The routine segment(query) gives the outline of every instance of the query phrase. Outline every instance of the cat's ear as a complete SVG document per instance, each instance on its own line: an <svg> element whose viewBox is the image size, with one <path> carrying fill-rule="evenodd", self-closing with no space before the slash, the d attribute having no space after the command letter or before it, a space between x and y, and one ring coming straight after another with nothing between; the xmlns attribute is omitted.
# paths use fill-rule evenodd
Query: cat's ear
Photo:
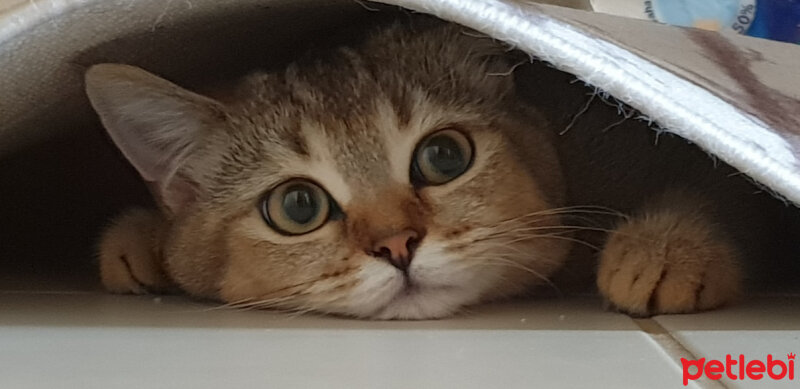
<svg viewBox="0 0 800 389"><path fill-rule="evenodd" d="M91 67L86 73L85 80L88 97L112 139L125 156L147 182L153 185L158 199L170 212L175 213L198 197L198 185L184 165L201 137L210 129L224 125L225 119L224 108L216 101L181 88L174 84L133 66L114 64L99 64Z"/></svg>

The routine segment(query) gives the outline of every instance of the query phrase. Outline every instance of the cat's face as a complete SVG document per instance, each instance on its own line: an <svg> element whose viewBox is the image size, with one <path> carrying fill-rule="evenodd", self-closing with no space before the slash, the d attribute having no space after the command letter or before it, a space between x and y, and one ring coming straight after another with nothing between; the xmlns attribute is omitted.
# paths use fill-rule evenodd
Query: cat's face
<svg viewBox="0 0 800 389"><path fill-rule="evenodd" d="M546 279L562 262L568 247L559 230L560 218L552 209L562 204L563 191L558 164L545 132L536 129L541 119L513 103L511 78L488 73L507 70L509 65L472 53L476 42L449 28L422 37L391 30L361 52L344 50L320 62L294 65L281 75L254 75L242 85L240 95L224 104L193 95L189 98L195 126L205 127L182 146L172 146L161 133L145 143L165 143L172 154L183 155L175 165L162 161L149 164L168 172L169 179L158 185L174 221L165 249L167 273L189 292L217 297L234 305L305 311L309 310L372 318L434 318L449 315L468 304L518 293ZM378 49L388 39L395 48Z"/></svg>
<svg viewBox="0 0 800 389"><path fill-rule="evenodd" d="M537 238L548 233L544 227L559 224L557 218L544 212L554 206L541 184L528 174L503 131L515 131L512 124L441 106L420 94L417 106L409 111L409 120L402 122L388 101L377 101L355 121L318 123L312 120L300 122L298 139L283 139L279 158L265 165L257 162L237 179L237 193L227 205L237 210L226 223L227 266L221 280L221 296L227 301L263 302L264 306L318 310L366 317L397 318L441 317L464 305L487 298L516 293L547 276L560 262L563 250L560 240ZM263 153L275 152L278 147L272 142L264 144Z"/></svg>

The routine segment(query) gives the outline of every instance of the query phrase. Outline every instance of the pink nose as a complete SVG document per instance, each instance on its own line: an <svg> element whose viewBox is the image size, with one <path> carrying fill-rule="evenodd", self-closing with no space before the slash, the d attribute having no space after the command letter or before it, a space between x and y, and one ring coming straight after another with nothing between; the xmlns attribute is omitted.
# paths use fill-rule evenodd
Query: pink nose
<svg viewBox="0 0 800 389"><path fill-rule="evenodd" d="M386 259L391 264L395 267L401 270L406 270L409 266L413 258L414 252L420 239L419 234L413 230L407 229L400 232L379 240L374 243L372 256Z"/></svg>

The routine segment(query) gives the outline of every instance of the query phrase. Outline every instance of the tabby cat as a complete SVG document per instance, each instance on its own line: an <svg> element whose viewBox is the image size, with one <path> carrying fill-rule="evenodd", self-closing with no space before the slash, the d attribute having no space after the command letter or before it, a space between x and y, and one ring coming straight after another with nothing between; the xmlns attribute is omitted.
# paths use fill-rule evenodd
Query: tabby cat
<svg viewBox="0 0 800 389"><path fill-rule="evenodd" d="M543 64L524 64L502 44L458 26L426 20L386 25L356 45L308 54L279 72L255 72L237 84L236 92L204 97L135 67L118 64L96 64L86 73L86 93L113 141L151 187L160 209L132 209L119 216L103 234L100 244L100 274L106 289L116 293L145 293L179 289L193 296L218 300L232 306L318 312L373 319L421 319L446 317L469 305L519 295L547 283L569 259L595 272L598 290L617 309L635 315L694 312L724 305L739 293L743 272L741 264L759 234L739 234L741 222L758 231L768 213L759 210L752 186L678 138L656 135L643 121L624 121L599 98L586 111L587 89Z"/></svg>

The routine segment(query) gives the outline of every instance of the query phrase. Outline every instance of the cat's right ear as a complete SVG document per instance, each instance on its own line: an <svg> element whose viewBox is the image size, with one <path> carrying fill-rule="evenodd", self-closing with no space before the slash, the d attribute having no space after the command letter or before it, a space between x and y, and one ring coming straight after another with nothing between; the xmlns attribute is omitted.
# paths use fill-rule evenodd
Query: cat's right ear
<svg viewBox="0 0 800 389"><path fill-rule="evenodd" d="M146 181L151 184L162 205L174 214L198 197L198 186L189 169L181 169L205 131L224 125L226 118L223 107L216 101L189 91L136 67L117 64L100 64L90 67L85 76L86 90L91 103L115 144Z"/></svg>

